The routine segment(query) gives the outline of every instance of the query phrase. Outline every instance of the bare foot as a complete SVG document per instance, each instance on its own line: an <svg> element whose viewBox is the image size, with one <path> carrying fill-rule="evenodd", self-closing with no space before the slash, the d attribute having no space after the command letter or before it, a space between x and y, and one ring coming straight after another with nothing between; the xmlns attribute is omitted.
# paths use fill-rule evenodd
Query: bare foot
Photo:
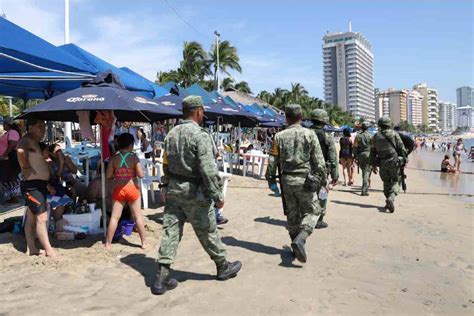
<svg viewBox="0 0 474 316"><path fill-rule="evenodd" d="M146 241L142 244L141 248L142 250L146 250L150 248L151 245Z"/></svg>
<svg viewBox="0 0 474 316"><path fill-rule="evenodd" d="M43 250L41 250L37 249L39 250L29 251L29 256L42 256L46 254L47 253Z"/></svg>
<svg viewBox="0 0 474 316"><path fill-rule="evenodd" d="M58 259L60 258L58 254L53 250L49 250L51 251L47 251L45 252L46 256L47 257L51 259Z"/></svg>
<svg viewBox="0 0 474 316"><path fill-rule="evenodd" d="M105 243L104 246L105 249L110 250L112 249L112 244Z"/></svg>

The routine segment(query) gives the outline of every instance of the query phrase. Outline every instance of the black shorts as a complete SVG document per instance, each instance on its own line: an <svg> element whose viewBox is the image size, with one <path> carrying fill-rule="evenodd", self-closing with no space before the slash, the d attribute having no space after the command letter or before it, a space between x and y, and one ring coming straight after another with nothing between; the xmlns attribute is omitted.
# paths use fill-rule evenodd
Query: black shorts
<svg viewBox="0 0 474 316"><path fill-rule="evenodd" d="M441 172L445 172L444 173L448 172L448 168L441 168Z"/></svg>
<svg viewBox="0 0 474 316"><path fill-rule="evenodd" d="M25 200L25 205L30 209L33 214L39 214L47 211L47 197L48 191L47 189L48 181L40 180L29 180L21 182L21 191L23 196Z"/></svg>

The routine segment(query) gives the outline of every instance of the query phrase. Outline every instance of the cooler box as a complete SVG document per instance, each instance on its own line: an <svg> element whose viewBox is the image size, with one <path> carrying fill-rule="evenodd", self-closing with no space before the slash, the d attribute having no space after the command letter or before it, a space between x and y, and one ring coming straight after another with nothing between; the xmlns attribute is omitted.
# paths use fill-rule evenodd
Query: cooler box
<svg viewBox="0 0 474 316"><path fill-rule="evenodd" d="M69 225L79 227L87 227L89 232L93 232L100 229L101 217L101 211L102 210L98 209L91 213L77 214L64 214L63 217L68 223Z"/></svg>

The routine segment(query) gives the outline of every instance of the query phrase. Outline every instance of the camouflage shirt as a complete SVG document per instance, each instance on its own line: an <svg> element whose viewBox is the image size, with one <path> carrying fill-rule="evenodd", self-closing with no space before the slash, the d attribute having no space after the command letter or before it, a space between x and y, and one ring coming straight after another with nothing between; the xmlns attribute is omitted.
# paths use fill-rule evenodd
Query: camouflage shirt
<svg viewBox="0 0 474 316"><path fill-rule="evenodd" d="M371 140L371 161L374 161L374 158L377 157L381 160L389 160L394 158L401 157L406 160L407 156L407 153L403 143L398 133L391 129L388 129L377 132Z"/></svg>
<svg viewBox="0 0 474 316"><path fill-rule="evenodd" d="M270 154L267 178L274 178L276 174L277 165L281 163L281 170L283 175L288 175L304 179L309 172L316 174L322 179L326 179L326 171L325 162L319 142L314 132L297 124L290 126L286 129L276 134Z"/></svg>
<svg viewBox="0 0 474 316"><path fill-rule="evenodd" d="M371 140L371 136L368 131L364 131L356 135L354 146L356 149L356 153L358 154L366 152L368 153L370 152Z"/></svg>
<svg viewBox="0 0 474 316"><path fill-rule="evenodd" d="M163 165L164 172L168 182L167 195L180 195L180 198L194 198L200 189L205 197L209 198L216 202L223 200L221 183L213 151L213 143L209 133L192 120L184 120L181 124L174 127L165 138Z"/></svg>
<svg viewBox="0 0 474 316"><path fill-rule="evenodd" d="M331 176L332 181L339 178L338 170L338 164L337 153L334 139L332 135L327 132L322 128L315 127L311 129L315 132L315 133L318 138L323 154L326 164L327 171Z"/></svg>

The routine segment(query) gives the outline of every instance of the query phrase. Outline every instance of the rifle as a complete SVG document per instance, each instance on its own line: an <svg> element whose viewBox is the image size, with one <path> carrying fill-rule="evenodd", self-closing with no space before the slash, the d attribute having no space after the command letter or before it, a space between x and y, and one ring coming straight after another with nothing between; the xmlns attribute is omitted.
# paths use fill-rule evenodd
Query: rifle
<svg viewBox="0 0 474 316"><path fill-rule="evenodd" d="M406 181L407 175L406 177L405 170L405 165L404 165L400 168L401 176L401 185L404 192L405 194L407 189Z"/></svg>
<svg viewBox="0 0 474 316"><path fill-rule="evenodd" d="M279 162L277 165L277 168L278 176L280 187L280 189L282 201L283 211L285 216L287 215L287 211L285 198L283 186L282 181L282 175L281 166Z"/></svg>

